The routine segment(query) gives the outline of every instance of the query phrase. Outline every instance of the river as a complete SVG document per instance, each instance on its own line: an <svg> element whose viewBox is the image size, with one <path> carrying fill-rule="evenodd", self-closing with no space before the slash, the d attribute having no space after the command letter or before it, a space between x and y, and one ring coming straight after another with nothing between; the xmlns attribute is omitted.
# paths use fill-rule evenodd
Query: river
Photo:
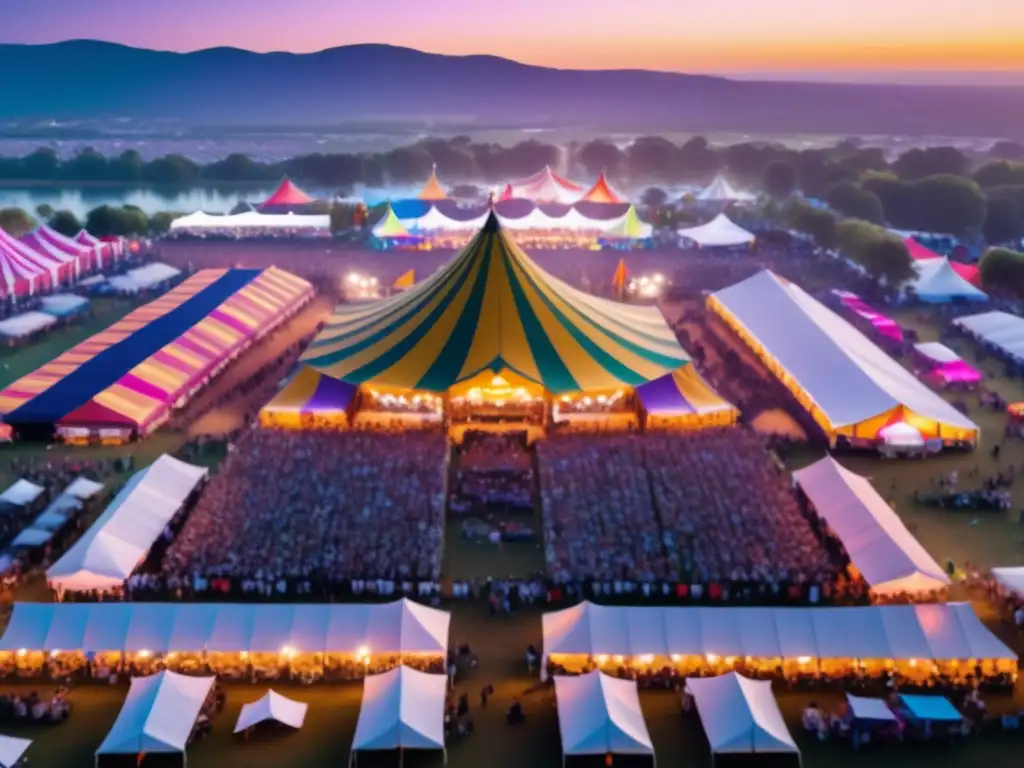
<svg viewBox="0 0 1024 768"><path fill-rule="evenodd" d="M173 211L187 213L202 210L212 213L226 213L241 200L262 201L274 191L274 184L266 187L253 186L241 188L147 188L107 186L80 187L35 185L31 186L0 186L0 208L17 207L33 213L39 205L46 204L57 210L69 210L81 219L92 209L104 204L116 206L127 204L136 205L149 215L159 211Z"/></svg>

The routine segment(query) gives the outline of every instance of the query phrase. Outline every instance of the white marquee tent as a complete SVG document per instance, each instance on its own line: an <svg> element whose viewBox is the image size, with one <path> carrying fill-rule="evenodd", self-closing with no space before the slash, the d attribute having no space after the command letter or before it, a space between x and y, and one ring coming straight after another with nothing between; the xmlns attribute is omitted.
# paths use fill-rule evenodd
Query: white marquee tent
<svg viewBox="0 0 1024 768"><path fill-rule="evenodd" d="M956 272L947 258L940 258L914 261L913 266L918 276L910 283L919 299L931 303L944 303L956 299L975 301L987 301L987 295Z"/></svg>
<svg viewBox="0 0 1024 768"><path fill-rule="evenodd" d="M748 679L734 672L711 678L687 678L686 687L694 699L698 713L714 754L800 753L785 723L773 693L771 681Z"/></svg>
<svg viewBox="0 0 1024 768"><path fill-rule="evenodd" d="M148 467L136 473L89 529L47 572L48 581L55 589L82 591L120 586L143 559L191 494L209 474L207 468L190 465L165 453Z"/></svg>
<svg viewBox="0 0 1024 768"><path fill-rule="evenodd" d="M999 567L991 569L991 573L996 582L1010 592L1014 593L1019 596L1024 596L1024 567Z"/></svg>
<svg viewBox="0 0 1024 768"><path fill-rule="evenodd" d="M611 219L590 219L572 207L561 216L552 216L539 208L534 208L525 216L514 218L498 217L502 226L512 231L533 231L560 230L580 232L603 232L621 223L627 214ZM402 219L401 222L409 232L416 233L443 232L466 232L479 230L487 220L487 212L473 219L463 220L454 219L439 211L436 206L432 207L421 217Z"/></svg>
<svg viewBox="0 0 1024 768"><path fill-rule="evenodd" d="M772 362L804 392L832 429L851 427L883 416L902 406L915 416L941 429L948 427L977 437L978 426L887 354L850 323L794 284L765 270L747 279L713 294L707 305L743 336L756 352L759 347Z"/></svg>
<svg viewBox="0 0 1024 768"><path fill-rule="evenodd" d="M756 239L755 235L732 222L723 212L704 225L680 229L676 232L680 237L690 240L703 247L726 247L743 245L751 243Z"/></svg>
<svg viewBox="0 0 1024 768"><path fill-rule="evenodd" d="M1017 656L984 626L969 603L800 608L725 607L643 607L605 606L584 602L574 607L543 614L543 653L548 655L701 656L713 655L797 660L804 657L826 660L862 659L947 661L972 659L1015 660Z"/></svg>
<svg viewBox="0 0 1024 768"><path fill-rule="evenodd" d="M565 756L618 754L649 755L654 759L654 749L640 704L636 681L614 678L596 670L581 676L558 676L554 679L564 763Z"/></svg>
<svg viewBox="0 0 1024 768"><path fill-rule="evenodd" d="M446 675L425 673L405 666L400 666L383 674L367 676L364 680L364 692L352 748L351 762L355 761L355 752L362 750L440 750L445 752L444 713L448 681Z"/></svg>
<svg viewBox="0 0 1024 768"><path fill-rule="evenodd" d="M27 750L33 744L31 740L7 736L0 736L0 768L14 768Z"/></svg>
<svg viewBox="0 0 1024 768"><path fill-rule="evenodd" d="M330 229L330 216L326 214L298 214L291 212L279 214L267 214L249 210L237 214L221 215L213 215L200 211L172 220L170 227L171 231L220 231L244 229Z"/></svg>
<svg viewBox="0 0 1024 768"><path fill-rule="evenodd" d="M239 733L266 721L275 721L296 729L301 729L308 709L308 704L290 699L276 692L271 689L257 701L244 704L235 727L234 733Z"/></svg>
<svg viewBox="0 0 1024 768"><path fill-rule="evenodd" d="M154 262L138 268L132 269L121 275L112 276L107 281L115 290L126 293L135 293L156 286L181 274L181 270L160 262Z"/></svg>
<svg viewBox="0 0 1024 768"><path fill-rule="evenodd" d="M995 311L958 318L953 323L982 341L998 348L1008 355L1019 360L1024 359L1024 318L1004 312Z"/></svg>
<svg viewBox="0 0 1024 768"><path fill-rule="evenodd" d="M25 506L32 503L44 492L44 488L33 483L23 478L20 478L0 495L0 502L15 506Z"/></svg>
<svg viewBox="0 0 1024 768"><path fill-rule="evenodd" d="M288 648L297 653L325 652L358 655L415 653L441 655L447 652L450 614L405 599L385 604L325 604L110 603L16 603L10 620L0 640L0 651L54 651L150 653L218 651L223 652L279 653Z"/></svg>
<svg viewBox="0 0 1024 768"><path fill-rule="evenodd" d="M937 342L923 342L914 344L915 351L937 364L945 364L957 362L962 360L961 356L944 344Z"/></svg>
<svg viewBox="0 0 1024 768"><path fill-rule="evenodd" d="M128 695L113 726L96 753L97 757L101 755L160 753L182 753L184 762L188 762L184 755L188 740L208 694L215 681L215 677L192 677L165 670L154 675L132 678Z"/></svg>
<svg viewBox="0 0 1024 768"><path fill-rule="evenodd" d="M61 495L67 495L82 501L86 501L102 491L104 487L103 483L97 482L89 479L83 476L79 476L66 487Z"/></svg>
<svg viewBox="0 0 1024 768"><path fill-rule="evenodd" d="M709 185L702 190L696 195L696 199L700 201L727 202L727 201L738 202L747 202L755 200L756 196L750 193L737 190L722 176L718 174Z"/></svg>
<svg viewBox="0 0 1024 768"><path fill-rule="evenodd" d="M793 473L793 477L814 506L819 516L827 522L843 544L852 562L876 594L925 593L941 589L950 584L948 576L904 525L900 518L867 479L846 469L829 455L817 462Z"/></svg>

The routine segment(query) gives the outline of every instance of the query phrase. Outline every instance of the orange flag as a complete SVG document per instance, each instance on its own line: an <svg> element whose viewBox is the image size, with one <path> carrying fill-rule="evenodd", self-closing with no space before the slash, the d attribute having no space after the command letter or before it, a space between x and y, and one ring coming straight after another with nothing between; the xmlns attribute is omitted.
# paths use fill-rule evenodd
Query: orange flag
<svg viewBox="0 0 1024 768"><path fill-rule="evenodd" d="M628 277L628 274L624 259L620 259L612 279L612 286L620 297L623 295Z"/></svg>
<svg viewBox="0 0 1024 768"><path fill-rule="evenodd" d="M404 290L412 287L415 283L415 274L414 270L410 270L403 274L396 279L393 284L393 288L397 290Z"/></svg>

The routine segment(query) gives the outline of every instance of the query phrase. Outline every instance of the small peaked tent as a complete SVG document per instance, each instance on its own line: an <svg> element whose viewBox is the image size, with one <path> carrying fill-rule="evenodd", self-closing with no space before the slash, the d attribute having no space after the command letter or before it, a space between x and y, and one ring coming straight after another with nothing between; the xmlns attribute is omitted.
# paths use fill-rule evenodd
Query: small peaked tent
<svg viewBox="0 0 1024 768"><path fill-rule="evenodd" d="M162 753L184 753L190 735L216 677L192 677L165 670L154 675L132 678L128 695L112 728L97 751L96 755Z"/></svg>
<svg viewBox="0 0 1024 768"><path fill-rule="evenodd" d="M915 261L913 266L918 275L912 286L918 298L929 303L944 303L954 300L987 301L987 295L958 273L947 258L932 259Z"/></svg>
<svg viewBox="0 0 1024 768"><path fill-rule="evenodd" d="M627 202L627 200L614 189L608 182L603 172L594 184L580 199L581 202L608 203L614 204Z"/></svg>
<svg viewBox="0 0 1024 768"><path fill-rule="evenodd" d="M737 225L723 213L706 223L695 227L681 229L677 231L678 235L694 242L703 247L726 247L743 245L752 243L756 239L754 234Z"/></svg>
<svg viewBox="0 0 1024 768"><path fill-rule="evenodd" d="M384 215L380 221L373 227L372 232L373 236L382 239L386 239L409 238L410 234L404 225L395 214L390 204L388 204Z"/></svg>
<svg viewBox="0 0 1024 768"><path fill-rule="evenodd" d="M721 175L717 175L711 183L696 195L696 199L700 201L723 202L748 202L756 199L755 195L737 190Z"/></svg>
<svg viewBox="0 0 1024 768"><path fill-rule="evenodd" d="M31 740L7 736L0 736L0 768L14 768L27 750L33 744Z"/></svg>
<svg viewBox="0 0 1024 768"><path fill-rule="evenodd" d="M313 198L296 186L290 179L284 178L275 192L258 206L260 208L298 206L306 205L315 202Z"/></svg>
<svg viewBox="0 0 1024 768"><path fill-rule="evenodd" d="M631 205L623 218L605 231L601 238L609 240L638 240L651 238L653 234L653 226L640 220L635 206Z"/></svg>
<svg viewBox="0 0 1024 768"><path fill-rule="evenodd" d="M545 166L542 170L535 174L510 185L513 189L514 197L530 200L539 203L555 203L570 204L578 201L584 191L583 187L556 174L549 166Z"/></svg>
<svg viewBox="0 0 1024 768"><path fill-rule="evenodd" d="M445 750L444 717L445 701L448 681L446 675L424 673L402 665L383 674L367 676L364 680L363 698L352 747L352 762L359 750L402 750L406 749Z"/></svg>
<svg viewBox="0 0 1024 768"><path fill-rule="evenodd" d="M418 199L423 200L435 201L447 199L447 194L439 182L436 175L436 164L432 169L430 177L418 195Z"/></svg>
<svg viewBox="0 0 1024 768"><path fill-rule="evenodd" d="M296 729L301 729L308 709L308 704L290 699L270 689L265 695L255 702L248 703L243 706L234 730L237 734L265 721L275 721Z"/></svg>
<svg viewBox="0 0 1024 768"><path fill-rule="evenodd" d="M99 259L99 254L102 249L97 246L91 246L80 243L71 238L67 237L46 225L40 225L32 236L38 240L74 258L79 262L81 267L87 269L94 265Z"/></svg>
<svg viewBox="0 0 1024 768"><path fill-rule="evenodd" d="M454 260L405 292L364 305L342 304L303 355L303 361L325 374L355 385L370 384L439 393L490 370L497 374L506 369L556 394L634 387L675 370L690 360L657 307L624 304L587 294L544 272L515 244L492 211L480 231Z"/></svg>
<svg viewBox="0 0 1024 768"><path fill-rule="evenodd" d="M698 713L714 754L800 753L784 721L773 693L771 681L748 679L734 672L711 678L688 678L685 685L695 700Z"/></svg>
<svg viewBox="0 0 1024 768"><path fill-rule="evenodd" d="M817 462L793 473L793 479L812 503L817 513L835 533L846 549L852 563L860 571L874 594L925 593L941 589L951 584L948 576L910 532L869 480L848 470L829 455Z"/></svg>
<svg viewBox="0 0 1024 768"><path fill-rule="evenodd" d="M654 756L653 746L640 705L636 681L619 679L595 670L580 676L556 676L554 680L563 753L565 756L580 755L629 754Z"/></svg>

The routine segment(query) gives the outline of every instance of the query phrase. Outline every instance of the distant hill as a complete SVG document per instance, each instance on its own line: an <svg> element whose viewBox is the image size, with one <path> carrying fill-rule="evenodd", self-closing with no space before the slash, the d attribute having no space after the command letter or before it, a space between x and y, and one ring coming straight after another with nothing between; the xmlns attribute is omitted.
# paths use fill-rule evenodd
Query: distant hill
<svg viewBox="0 0 1024 768"><path fill-rule="evenodd" d="M184 54L140 49L93 41L71 41L49 45L0 45L0 119L172 118L192 124L327 124L359 118L429 119L451 117L517 126L587 123L609 130L729 130L756 133L797 132L812 133L946 135L1024 138L1024 87L885 86L738 81L714 77L633 70L579 71L537 67L489 56L453 57L382 45L346 46L309 54L257 53L223 47Z"/></svg>

